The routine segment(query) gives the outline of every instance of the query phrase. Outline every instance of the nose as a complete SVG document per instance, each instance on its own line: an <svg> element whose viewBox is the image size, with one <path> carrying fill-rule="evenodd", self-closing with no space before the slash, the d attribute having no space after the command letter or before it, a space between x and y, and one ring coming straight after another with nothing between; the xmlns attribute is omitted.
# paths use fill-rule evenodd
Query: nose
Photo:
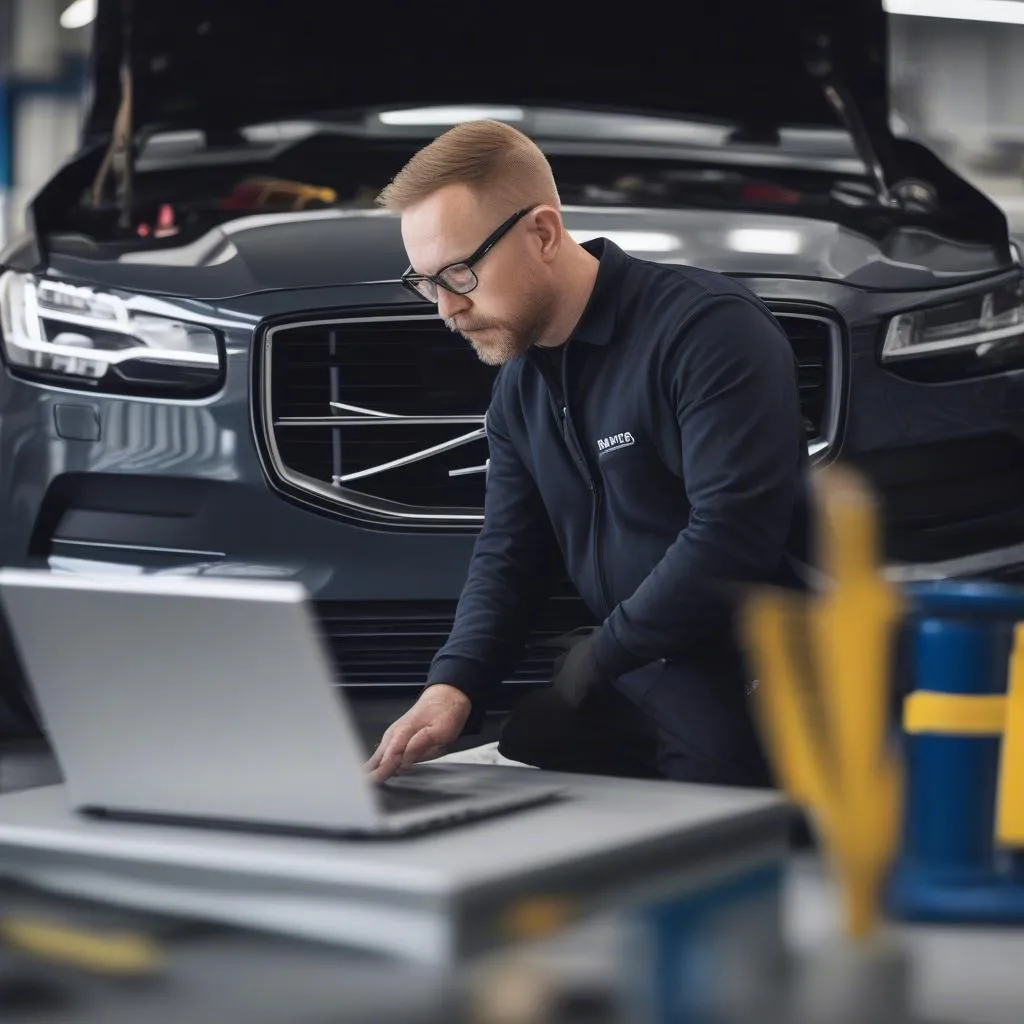
<svg viewBox="0 0 1024 1024"><path fill-rule="evenodd" d="M447 320L451 317L466 311L473 304L468 296L454 294L446 289L438 288L438 313L442 319Z"/></svg>

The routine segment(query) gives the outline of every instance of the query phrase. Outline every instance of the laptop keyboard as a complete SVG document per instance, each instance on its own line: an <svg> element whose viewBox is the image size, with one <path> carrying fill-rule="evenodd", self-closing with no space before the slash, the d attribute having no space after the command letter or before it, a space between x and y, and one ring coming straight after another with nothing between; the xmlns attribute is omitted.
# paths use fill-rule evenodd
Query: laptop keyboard
<svg viewBox="0 0 1024 1024"><path fill-rule="evenodd" d="M464 799L468 794L428 789L402 784L385 783L378 786L377 790L382 810L387 813L391 813L428 807L456 800Z"/></svg>

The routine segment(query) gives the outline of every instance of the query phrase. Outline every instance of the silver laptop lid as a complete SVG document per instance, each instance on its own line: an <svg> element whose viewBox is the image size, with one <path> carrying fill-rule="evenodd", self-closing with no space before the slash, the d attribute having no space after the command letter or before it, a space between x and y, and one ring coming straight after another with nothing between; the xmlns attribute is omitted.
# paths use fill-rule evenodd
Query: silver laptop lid
<svg viewBox="0 0 1024 1024"><path fill-rule="evenodd" d="M364 751L353 724L334 692L332 674L302 586L293 582L216 579L178 576L90 577L30 570L0 569L0 593L28 676L75 805L122 811L318 827L367 827L379 818L374 797L363 776Z"/></svg>

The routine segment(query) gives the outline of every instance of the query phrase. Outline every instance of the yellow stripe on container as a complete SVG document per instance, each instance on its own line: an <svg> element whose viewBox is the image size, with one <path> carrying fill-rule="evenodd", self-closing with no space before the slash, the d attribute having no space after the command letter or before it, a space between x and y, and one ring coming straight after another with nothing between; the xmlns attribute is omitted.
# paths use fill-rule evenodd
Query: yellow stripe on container
<svg viewBox="0 0 1024 1024"><path fill-rule="evenodd" d="M904 700L904 730L911 734L931 733L954 736L997 736L1003 733L1006 720L1007 697L998 694L970 695L945 693L929 691L916 691Z"/></svg>
<svg viewBox="0 0 1024 1024"><path fill-rule="evenodd" d="M1015 626L1015 643L1008 676L1008 693L999 774L996 816L996 843L1010 847L1024 847L1024 624Z"/></svg>

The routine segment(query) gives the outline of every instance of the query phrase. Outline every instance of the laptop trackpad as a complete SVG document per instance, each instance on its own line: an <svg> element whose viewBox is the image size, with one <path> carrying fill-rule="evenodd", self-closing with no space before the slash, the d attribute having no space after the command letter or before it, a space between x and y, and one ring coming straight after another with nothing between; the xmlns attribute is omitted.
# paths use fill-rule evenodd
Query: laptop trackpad
<svg viewBox="0 0 1024 1024"><path fill-rule="evenodd" d="M381 809L385 813L395 813L435 806L448 802L469 799L474 794L445 790L429 789L404 784L384 783L376 787Z"/></svg>

